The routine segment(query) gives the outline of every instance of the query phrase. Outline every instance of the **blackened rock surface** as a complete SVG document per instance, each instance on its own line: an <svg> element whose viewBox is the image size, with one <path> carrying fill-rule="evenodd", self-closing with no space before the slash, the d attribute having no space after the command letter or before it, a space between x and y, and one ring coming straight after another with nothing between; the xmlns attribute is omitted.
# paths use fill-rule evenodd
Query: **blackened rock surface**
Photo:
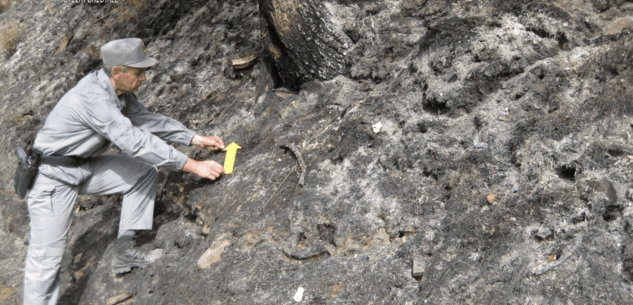
<svg viewBox="0 0 633 305"><path fill-rule="evenodd" d="M331 79L338 75L348 75L349 69L346 59L346 50L352 45L352 39L345 34L342 28L343 23L338 14L333 14L326 8L331 4L318 0L259 0L263 43L264 48L277 69L276 73L282 81L283 85L298 88L304 83L314 80L326 80Z"/></svg>
<svg viewBox="0 0 633 305"><path fill-rule="evenodd" d="M240 145L233 174L212 182L184 173L160 171L153 229L138 236L142 248L163 248L166 254L152 266L121 276L113 276L109 265L119 216L121 195L80 197L62 269L62 304L104 304L108 298L125 293L133 296L133 304L294 304L293 296L299 286L306 288L302 304L472 304L525 303L624 304L632 302L633 261L631 196L633 189L631 122L633 38L626 26L615 32L613 24L629 17L630 3L622 1L486 1L453 2L429 0L323 1L323 5L354 43L347 51L350 75L306 83L297 91L275 87L275 70L264 60L240 72L241 78L226 78L221 65L234 55L257 46L261 40L259 9L255 1L160 1L151 4L138 1L103 4L50 2L54 15L41 3L20 1L0 15L1 24L15 18L25 31L15 53L0 62L2 160L0 222L0 304L21 304L24 258L30 237L27 206L12 193L13 146L33 137L58 99L86 73L98 66L98 47L110 39L133 36L143 38L149 55L159 59L138 95L150 110L173 117L202 134L215 134ZM197 260L213 243L228 240L220 260L207 269L198 269ZM297 185L301 171L293 153L278 145L291 143L300 149L306 165L305 186ZM180 146L176 147L193 158L223 160L224 154ZM580 235L581 243L564 263L541 275L536 274L572 250ZM411 268L415 259L424 264L424 276L413 278ZM59 55L52 55L70 32L73 38ZM376 133L371 127L380 121L382 128ZM493 204L485 198L496 194Z"/></svg>

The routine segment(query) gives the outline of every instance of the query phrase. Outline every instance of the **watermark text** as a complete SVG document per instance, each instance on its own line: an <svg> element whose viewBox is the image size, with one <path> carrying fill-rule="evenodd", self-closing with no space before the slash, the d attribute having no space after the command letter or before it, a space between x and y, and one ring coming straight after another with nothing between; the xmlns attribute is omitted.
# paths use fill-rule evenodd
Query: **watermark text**
<svg viewBox="0 0 633 305"><path fill-rule="evenodd" d="M107 3L114 3L118 4L119 2L119 0L61 0L65 3L94 3L98 4Z"/></svg>

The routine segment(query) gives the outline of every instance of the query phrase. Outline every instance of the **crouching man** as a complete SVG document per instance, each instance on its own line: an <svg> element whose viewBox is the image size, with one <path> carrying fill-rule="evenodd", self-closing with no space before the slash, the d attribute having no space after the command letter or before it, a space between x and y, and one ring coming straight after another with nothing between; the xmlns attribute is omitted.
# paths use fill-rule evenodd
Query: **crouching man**
<svg viewBox="0 0 633 305"><path fill-rule="evenodd" d="M198 135L175 120L150 112L139 102L134 94L145 79L145 70L155 64L156 60L145 55L143 42L139 39L131 38L112 41L102 46L103 69L89 74L63 96L51 112L33 144L34 151L41 154L39 171L28 194L27 199L31 223L30 243L26 259L24 289L24 303L29 305L40 304L56 304L59 292L59 276L62 257L65 249L74 204L78 194L106 194L123 193L123 198L118 237L113 248L112 271L119 274L135 267L144 267L156 260L156 256L135 247L135 230L148 230L152 228L154 202L156 190L157 166L194 173L204 178L215 180L224 170L221 165L213 161L194 161L164 142L168 141L188 145L194 145L211 150L225 148L220 137ZM112 142L127 155L101 155Z"/></svg>

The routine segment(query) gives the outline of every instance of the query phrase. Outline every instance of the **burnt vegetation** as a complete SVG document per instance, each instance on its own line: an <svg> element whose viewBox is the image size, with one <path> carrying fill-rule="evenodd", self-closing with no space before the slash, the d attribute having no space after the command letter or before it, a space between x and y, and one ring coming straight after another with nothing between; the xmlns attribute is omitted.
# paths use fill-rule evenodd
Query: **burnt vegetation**
<svg viewBox="0 0 633 305"><path fill-rule="evenodd" d="M83 197L78 200L75 226L64 267L64 304L99 303L116 294L127 292L140 304L171 304L215 302L223 304L280 304L290 302L298 286L305 287L304 304L341 304L351 302L516 304L535 303L629 303L633 270L631 202L632 179L631 70L633 39L627 27L611 35L604 29L630 12L630 1L455 1L423 0L382 1L344 0L325 2L310 0L278 1L165 1L158 5L132 0L115 5L52 4L56 17L41 16L43 33L52 37L42 52L26 52L24 48L37 46L41 41L26 35L8 60L21 58L0 71L5 96L1 127L12 145L34 135L60 96L84 75L100 67L99 41L131 36L140 37L159 64L148 71L148 79L138 94L149 110L176 118L199 133L215 134L240 145L234 173L211 182L186 173L160 171L153 230L139 235L139 245L165 248L167 258L150 267L116 278L109 274L109 246L115 237L121 196ZM7 271L0 278L0 299L4 287L20 287L20 271L13 257L24 254L28 233L28 212L23 202L7 195L0 223L7 233L0 262ZM211 268L197 268L197 259L224 239L229 243ZM224 161L224 153L176 146L195 160ZM305 184L298 185L302 171L293 152L279 146L295 144L305 160ZM246 67L233 67L232 59L253 51L257 57ZM412 276L414 262L423 263L423 276ZM6 173L2 185L12 185ZM49 60L65 40L66 46ZM2 163L8 174L13 164ZM15 291L10 301L20 302Z"/></svg>

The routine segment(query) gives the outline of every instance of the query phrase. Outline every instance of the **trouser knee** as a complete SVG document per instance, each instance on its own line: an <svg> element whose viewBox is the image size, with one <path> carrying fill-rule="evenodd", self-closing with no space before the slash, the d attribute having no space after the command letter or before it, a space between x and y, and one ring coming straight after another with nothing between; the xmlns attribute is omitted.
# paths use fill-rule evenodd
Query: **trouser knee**
<svg viewBox="0 0 633 305"><path fill-rule="evenodd" d="M158 172L157 168L151 165L147 164L143 166L141 170L144 174L138 178L131 191L137 191L146 192L143 190L153 189L155 188L156 180L157 182Z"/></svg>

